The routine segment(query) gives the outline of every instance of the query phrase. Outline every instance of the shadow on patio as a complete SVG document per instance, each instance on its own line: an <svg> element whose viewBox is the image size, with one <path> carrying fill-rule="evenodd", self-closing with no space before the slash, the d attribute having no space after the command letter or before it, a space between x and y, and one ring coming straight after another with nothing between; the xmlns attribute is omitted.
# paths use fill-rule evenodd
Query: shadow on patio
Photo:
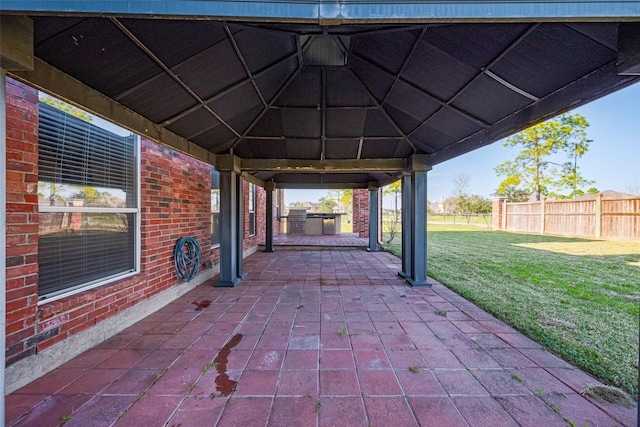
<svg viewBox="0 0 640 427"><path fill-rule="evenodd" d="M401 261L387 253L369 253L361 249L334 251L286 251L253 254L244 261L247 278L237 288L214 288L209 281L140 322L7 397L7 426L54 426L66 421L65 426L238 426L343 426L548 425L636 425L636 409L589 401L579 393L586 384L597 382L438 283L430 288L410 288L397 275Z"/></svg>

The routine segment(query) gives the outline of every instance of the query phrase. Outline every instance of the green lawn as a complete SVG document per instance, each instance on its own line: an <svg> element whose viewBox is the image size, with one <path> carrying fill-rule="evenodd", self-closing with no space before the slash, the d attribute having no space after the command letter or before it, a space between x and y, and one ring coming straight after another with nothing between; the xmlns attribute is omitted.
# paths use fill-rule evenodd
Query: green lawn
<svg viewBox="0 0 640 427"><path fill-rule="evenodd" d="M515 327L538 342L547 346L566 360L582 368L603 380L628 391L637 399L638 393L638 344L640 289L640 242L614 242L489 231L479 227L440 225L429 223L428 228L428 275L439 281ZM387 248L400 257L400 235Z"/></svg>

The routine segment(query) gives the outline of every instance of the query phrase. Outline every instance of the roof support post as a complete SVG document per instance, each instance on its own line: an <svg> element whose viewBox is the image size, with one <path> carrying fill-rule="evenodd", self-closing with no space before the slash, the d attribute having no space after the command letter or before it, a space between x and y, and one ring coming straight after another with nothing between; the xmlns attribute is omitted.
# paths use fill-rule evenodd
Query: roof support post
<svg viewBox="0 0 640 427"><path fill-rule="evenodd" d="M402 203L401 222L401 232L402 244L401 248L402 258L402 270L397 274L401 277L406 279L411 277L412 265L412 259L411 255L413 242L411 230L411 197L412 179L410 173L403 173L401 184Z"/></svg>
<svg viewBox="0 0 640 427"><path fill-rule="evenodd" d="M379 212L379 188L371 185L369 187L369 246L367 250L370 252L378 252L378 247L377 242L378 238Z"/></svg>
<svg viewBox="0 0 640 427"><path fill-rule="evenodd" d="M237 214L235 223L236 231L235 231L237 240L236 245L237 254L236 269L236 278L240 281L247 277L247 273L243 272L244 244L244 181L239 174L234 174L236 181L236 210Z"/></svg>
<svg viewBox="0 0 640 427"><path fill-rule="evenodd" d="M240 219L242 215L242 203L238 200L242 193L242 181L239 176L240 171L237 158L230 155L216 156L216 168L220 174L220 279L214 286L219 287L235 287L242 279L238 273L242 270L242 235L242 227ZM240 242L240 248L237 247Z"/></svg>
<svg viewBox="0 0 640 427"><path fill-rule="evenodd" d="M265 231L265 248L264 252L274 252L273 231L273 223L274 219L273 210L273 195L275 188L275 183L271 182L267 182L264 188L266 192L266 207L265 214L266 218Z"/></svg>
<svg viewBox="0 0 640 427"><path fill-rule="evenodd" d="M410 166L412 186L411 191L410 223L411 243L411 274L406 279L409 284L414 287L423 286L431 286L427 279L427 248L426 227L427 195L427 173L431 168L427 155L413 155L410 160Z"/></svg>

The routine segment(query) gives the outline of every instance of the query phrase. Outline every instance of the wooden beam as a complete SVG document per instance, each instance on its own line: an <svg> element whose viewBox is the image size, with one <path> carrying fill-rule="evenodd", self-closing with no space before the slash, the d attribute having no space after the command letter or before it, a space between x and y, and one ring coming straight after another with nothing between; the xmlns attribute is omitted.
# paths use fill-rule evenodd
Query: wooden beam
<svg viewBox="0 0 640 427"><path fill-rule="evenodd" d="M328 184L316 183L283 183L277 182L276 184L279 189L322 189L320 190L329 189L366 189L369 187L369 183L332 183Z"/></svg>
<svg viewBox="0 0 640 427"><path fill-rule="evenodd" d="M241 159L241 168L243 171L264 172L268 171L304 173L326 173L375 172L395 172L403 170L405 166L405 159L393 158L395 159L335 159L331 160L271 159Z"/></svg>
<svg viewBox="0 0 640 427"><path fill-rule="evenodd" d="M14 78L92 113L138 134L210 164L215 164L215 154L164 128L143 116L133 111L39 59L35 58L33 71L10 71L9 75Z"/></svg>
<svg viewBox="0 0 640 427"><path fill-rule="evenodd" d="M33 21L29 18L25 16L18 16L2 15L0 18L0 68L10 71L26 71L33 70L34 64L34 40Z"/></svg>
<svg viewBox="0 0 640 427"><path fill-rule="evenodd" d="M617 70L619 75L640 75L640 23L620 23L618 31L618 57Z"/></svg>
<svg viewBox="0 0 640 427"><path fill-rule="evenodd" d="M265 181L261 180L258 178L246 172L244 172L240 174L241 178L248 182L252 183L260 187L265 188L267 184Z"/></svg>

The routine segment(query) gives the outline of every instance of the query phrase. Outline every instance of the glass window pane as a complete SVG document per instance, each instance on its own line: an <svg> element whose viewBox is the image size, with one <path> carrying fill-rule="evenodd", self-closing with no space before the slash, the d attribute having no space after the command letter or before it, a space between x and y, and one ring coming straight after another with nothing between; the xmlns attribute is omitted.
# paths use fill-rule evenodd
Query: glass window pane
<svg viewBox="0 0 640 427"><path fill-rule="evenodd" d="M38 151L38 195L40 211L39 222L39 275L38 292L41 297L51 297L135 271L137 266L136 240L138 236L138 202L137 137L119 127L58 100L44 98L39 104ZM125 213L116 211L130 207L137 211ZM58 212L51 207L64 207L63 212ZM94 208L92 213L82 212L86 208ZM100 207L110 212L98 212Z"/></svg>
<svg viewBox="0 0 640 427"><path fill-rule="evenodd" d="M219 172L212 168L211 171L212 176L211 185L211 245L216 246L220 244L220 187Z"/></svg>
<svg viewBox="0 0 640 427"><path fill-rule="evenodd" d="M44 295L90 283L120 273L129 272L135 270L135 214L113 213L90 213L66 212L64 213L40 213L38 250L39 258L39 295Z"/></svg>

